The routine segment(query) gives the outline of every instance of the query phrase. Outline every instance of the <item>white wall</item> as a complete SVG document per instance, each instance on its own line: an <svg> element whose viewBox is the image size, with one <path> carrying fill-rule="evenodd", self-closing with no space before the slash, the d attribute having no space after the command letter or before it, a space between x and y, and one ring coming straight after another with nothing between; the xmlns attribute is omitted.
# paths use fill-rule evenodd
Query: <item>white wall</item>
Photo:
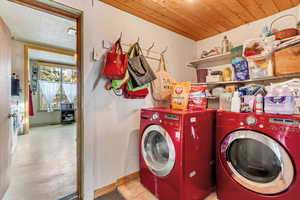
<svg viewBox="0 0 300 200"><path fill-rule="evenodd" d="M72 0L58 0L58 2L65 4L83 11L84 13L83 27L84 43L83 47L84 53L84 115L84 164L84 181L85 185L84 190L84 200L92 200L94 190L114 182L119 178L139 170L138 159L138 144L139 112L140 108L153 106L150 97L144 100L128 100L115 96L103 89L105 81L102 78L95 88L93 87L101 68L100 62L93 62L92 57L92 52L93 48L101 45L102 40L115 40L123 31L123 41L127 43L136 41L138 37L141 37L141 46L150 47L154 40L156 45L153 51L162 51L167 45L169 48L166 57L170 72L178 80L196 80L196 76L193 69L186 68L186 63L196 56L196 43L191 40L172 32L114 8L96 0L94 2L94 7L92 7L92 1Z"/></svg>
<svg viewBox="0 0 300 200"><path fill-rule="evenodd" d="M296 6L298 7L291 8L266 18L261 19L241 26L231 30L203 40L197 42L197 56L200 57L203 50L209 50L213 48L214 47L221 46L221 40L222 42L224 35L228 36L229 40L232 42L233 46L237 46L242 44L242 42L249 39L258 38L260 35L265 24L269 26L273 20L280 16L288 14L292 14L296 16L297 19L299 19L299 6ZM275 21L274 27L278 29L283 29L291 27L295 27L296 22L294 21L292 17L287 17L289 18L284 18L276 22Z"/></svg>
<svg viewBox="0 0 300 200"><path fill-rule="evenodd" d="M24 98L24 90L23 86L24 82L24 44L20 42L16 41L13 41L12 58L12 72L17 74L19 76L20 80L20 85L22 89L22 92L20 96L20 101L23 102ZM45 112L38 112L37 108L37 95L33 95L34 112L34 116L30 118L30 125L40 125L48 123L59 123L60 121L60 111L50 112L51 113Z"/></svg>
<svg viewBox="0 0 300 200"><path fill-rule="evenodd" d="M44 111L42 112L37 109L39 108L38 106L39 100L38 93L32 95L33 104L34 116L30 116L30 120L29 121L30 127L39 126L44 126L48 124L59 124L61 121L61 112L59 111L54 111L50 112Z"/></svg>

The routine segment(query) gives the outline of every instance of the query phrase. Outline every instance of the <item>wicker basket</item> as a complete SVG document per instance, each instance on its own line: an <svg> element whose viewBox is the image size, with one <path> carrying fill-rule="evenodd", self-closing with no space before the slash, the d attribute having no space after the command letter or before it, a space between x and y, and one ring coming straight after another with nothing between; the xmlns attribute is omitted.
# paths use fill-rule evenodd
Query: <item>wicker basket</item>
<svg viewBox="0 0 300 200"><path fill-rule="evenodd" d="M274 37L275 35L276 40L280 40L288 38L293 37L299 34L299 32L297 28L287 28L289 29L286 29L279 31L273 33ZM274 23L278 21L280 19L287 17L293 17L295 20L296 21L295 26L297 27L297 20L296 16L292 15L285 15L281 16L272 21L270 28L270 31L272 31Z"/></svg>

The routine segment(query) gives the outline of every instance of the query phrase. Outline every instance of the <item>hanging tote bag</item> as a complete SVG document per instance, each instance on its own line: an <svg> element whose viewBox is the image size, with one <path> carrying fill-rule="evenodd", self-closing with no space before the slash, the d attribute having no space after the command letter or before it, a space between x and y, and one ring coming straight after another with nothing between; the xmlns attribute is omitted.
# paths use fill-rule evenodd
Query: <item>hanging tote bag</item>
<svg viewBox="0 0 300 200"><path fill-rule="evenodd" d="M113 89L117 89L124 88L124 87L129 80L129 74L128 69L125 74L125 77L121 80L112 80L112 87Z"/></svg>
<svg viewBox="0 0 300 200"><path fill-rule="evenodd" d="M171 99L172 91L172 83L175 82L173 77L167 72L167 67L165 63L165 60L163 55L161 55L159 69L156 74L157 79L151 82L152 94L154 100L159 101L167 101Z"/></svg>
<svg viewBox="0 0 300 200"><path fill-rule="evenodd" d="M148 87L149 89L149 84L146 84L142 86L136 87L133 86L132 81L133 80L129 80L126 85L126 87L124 91L124 98L133 99L141 99L145 98L148 94L149 92Z"/></svg>
<svg viewBox="0 0 300 200"><path fill-rule="evenodd" d="M113 46L111 51L107 53L104 66L103 75L112 80L122 80L125 76L127 70L128 64L128 55L123 53L120 40L118 40Z"/></svg>
<svg viewBox="0 0 300 200"><path fill-rule="evenodd" d="M141 49L139 45L139 43L135 43L130 49L129 54L128 68L132 82L134 87L142 86L156 79L155 73L154 73L143 54Z"/></svg>
<svg viewBox="0 0 300 200"><path fill-rule="evenodd" d="M148 88L144 88L133 91L130 91L128 87L126 87L124 93L124 98L131 99L143 99L147 97L145 96L147 96L149 92Z"/></svg>

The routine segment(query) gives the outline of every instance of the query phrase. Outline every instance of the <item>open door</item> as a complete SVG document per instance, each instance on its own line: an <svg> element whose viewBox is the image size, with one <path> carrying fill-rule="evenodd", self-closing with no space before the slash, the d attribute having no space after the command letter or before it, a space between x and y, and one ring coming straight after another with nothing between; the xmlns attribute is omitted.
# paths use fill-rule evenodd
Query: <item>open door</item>
<svg viewBox="0 0 300 200"><path fill-rule="evenodd" d="M11 36L10 32L8 28L0 16L0 93L1 97L0 104L0 199L2 199L9 185L9 171L11 159L11 145L10 122L10 117L13 117L10 113L10 102L11 90L10 92L11 84L10 78L11 68Z"/></svg>

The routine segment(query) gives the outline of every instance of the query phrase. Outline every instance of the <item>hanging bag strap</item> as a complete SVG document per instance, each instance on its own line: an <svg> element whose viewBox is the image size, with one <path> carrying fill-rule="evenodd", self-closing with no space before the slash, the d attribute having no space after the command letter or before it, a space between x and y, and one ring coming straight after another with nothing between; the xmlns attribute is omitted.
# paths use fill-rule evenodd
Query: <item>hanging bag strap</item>
<svg viewBox="0 0 300 200"><path fill-rule="evenodd" d="M164 55L161 55L160 60L160 64L159 71L163 71L167 72L168 70L165 62Z"/></svg>
<svg viewBox="0 0 300 200"><path fill-rule="evenodd" d="M143 54L138 42L136 43L132 46L132 51L130 52L130 56L131 58L135 57L139 57L139 62L144 72L145 73L142 73L135 69L135 67L131 67L131 69L136 75L141 77L145 75L147 72L146 68L143 66L143 62L141 58L141 57L138 56L142 55L143 55Z"/></svg>
<svg viewBox="0 0 300 200"><path fill-rule="evenodd" d="M135 57L136 55L136 43L134 44L130 47L128 51L128 55L129 59Z"/></svg>
<svg viewBox="0 0 300 200"><path fill-rule="evenodd" d="M115 53L119 52L118 51L122 53L120 54L123 54L123 50L121 44L121 40L120 39L116 41L114 47L115 45Z"/></svg>

